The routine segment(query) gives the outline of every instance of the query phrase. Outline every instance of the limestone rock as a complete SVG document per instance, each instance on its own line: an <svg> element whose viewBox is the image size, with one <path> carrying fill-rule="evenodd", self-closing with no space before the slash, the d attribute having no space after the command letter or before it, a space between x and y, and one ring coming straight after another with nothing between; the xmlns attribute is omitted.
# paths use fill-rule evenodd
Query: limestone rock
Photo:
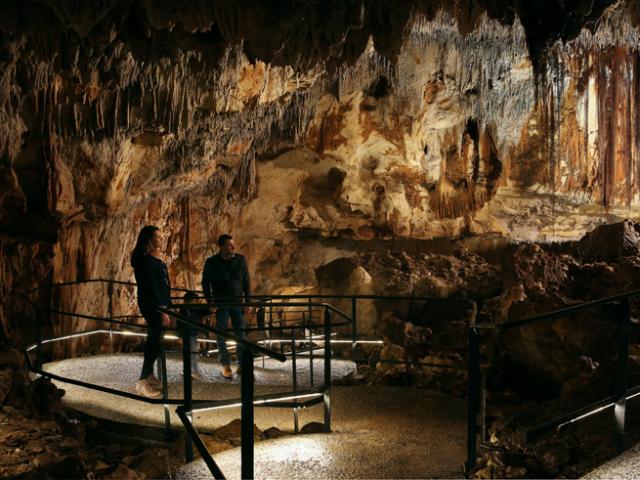
<svg viewBox="0 0 640 480"><path fill-rule="evenodd" d="M278 438L285 435L284 431L283 433L279 428L275 427L270 427L263 431L264 434L267 439Z"/></svg>
<svg viewBox="0 0 640 480"><path fill-rule="evenodd" d="M151 448L133 457L129 457L122 460L125 465L143 478L160 478L171 470L172 461L169 457L173 454L166 449L160 448ZM117 471L111 475L115 476Z"/></svg>
<svg viewBox="0 0 640 480"><path fill-rule="evenodd" d="M600 226L585 235L577 244L577 249L583 260L601 260L610 261L625 256L637 256L640 252L640 225L626 220L623 222Z"/></svg>
<svg viewBox="0 0 640 480"><path fill-rule="evenodd" d="M301 428L300 433L304 434L323 433L324 431L324 424L323 424L319 422L310 422L306 424Z"/></svg>
<svg viewBox="0 0 640 480"><path fill-rule="evenodd" d="M241 433L241 419L236 419L225 425L217 429L213 432L213 436L224 441L236 446L240 445ZM254 425L254 437L257 441L265 439L265 435L258 427Z"/></svg>
<svg viewBox="0 0 640 480"><path fill-rule="evenodd" d="M119 464L115 470L111 473L100 478L107 480L115 480L119 479L130 480L143 480L147 477L143 474L141 474L123 464Z"/></svg>

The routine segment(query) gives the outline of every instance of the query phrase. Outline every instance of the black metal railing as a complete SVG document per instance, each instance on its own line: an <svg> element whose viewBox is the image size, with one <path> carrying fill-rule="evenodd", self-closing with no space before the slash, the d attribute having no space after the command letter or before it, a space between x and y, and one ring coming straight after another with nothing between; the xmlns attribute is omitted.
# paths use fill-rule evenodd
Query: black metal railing
<svg viewBox="0 0 640 480"><path fill-rule="evenodd" d="M368 363L368 357L356 357L356 346L365 343L383 344L382 340L367 338L358 328L358 301L408 301L410 313L414 303L458 300L467 304L471 311L476 311L475 303L467 299L447 299L428 297L364 295L253 295L251 304L237 302L219 303L176 304L163 311L185 327L180 335L187 339L193 330L220 336L246 347L242 356L241 399L223 400L193 400L190 371L191 353L188 341L184 341L182 350L184 389L183 398L173 399L168 397L166 364L164 348L158 366L163 385L162 398L154 399L54 374L42 369L42 345L84 335L108 334L112 352L114 335L147 336L144 332L121 331L122 327L147 330L147 326L134 323L128 320L141 318L141 315L114 315L112 305L115 286L125 286L133 292L134 283L107 279L92 279L78 282L67 282L44 286L27 292L32 293L42 288L52 289L90 283L105 283L108 287L109 313L107 317L65 311L48 307L40 307L24 296L36 310L37 335L36 342L27 348L27 357L32 371L56 380L131 399L164 406L165 432L169 435L170 427L168 405L175 405L177 414L188 435L186 452L187 462L193 458L191 444L195 445L215 478L224 478L222 473L208 452L193 423L193 413L239 404L243 420L242 437L243 478L253 478L253 405L286 408L293 408L295 428L298 432L297 409L320 404L324 405L324 431L331 431L331 359L341 359ZM177 310L182 307L214 307L240 305L257 308L257 326L244 328L246 333L256 332L264 334L261 340L252 341L183 316ZM293 391L271 395L254 395L252 378L255 356L269 357L280 361L284 358L291 357ZM52 314L103 323L108 327L45 338L42 333L44 316ZM440 364L418 361L407 358L402 360L378 359L377 362L436 368L465 370L467 365ZM310 389L300 390L297 385L296 362L303 357L310 360ZM314 387L313 359L324 359L324 378L321 385ZM351 355L335 355L331 345L351 343ZM326 301L346 301L350 303L351 316L347 315ZM349 334L345 337L333 331L336 327L347 327ZM170 329L163 328L165 340L177 339ZM323 353L318 354L315 346L321 342ZM289 353L281 349L286 343L291 347ZM280 353L270 348L275 344L281 347ZM36 354L35 365L30 358L30 351ZM174 288L178 292L186 292L190 289ZM198 341L215 341L198 337ZM332 321L338 316L342 321ZM299 342L304 348L296 348Z"/></svg>
<svg viewBox="0 0 640 480"><path fill-rule="evenodd" d="M624 438L627 400L640 395L640 385L628 389L628 369L630 326L630 299L640 295L640 289L559 309L551 312L500 324L490 323L473 323L468 326L468 376L467 417L467 460L465 466L466 471L470 472L476 467L477 455L477 437L481 432L481 445L488 446L484 437L486 410L484 404L485 390L481 372L480 331L507 331L545 321L552 321L563 316L596 307L602 307L603 318L617 322L616 360L614 386L614 393L594 403L545 422L527 431L526 442L554 428L560 431L567 426L589 416L614 408L615 441L620 452L624 447Z"/></svg>
<svg viewBox="0 0 640 480"><path fill-rule="evenodd" d="M112 326L149 330L148 326L121 320L127 318L141 318L137 315L122 315L111 318L40 307L25 295L24 299L36 309L37 333L36 342L28 346L25 351L29 368L36 373L60 381L98 391L152 404L164 405L165 436L169 436L171 429L168 406L173 404L178 407L176 411L188 434L186 454L188 462L193 459L191 441L195 444L212 474L217 478L225 478L206 449L191 420L192 413L228 405L239 400L193 400L191 380L191 352L188 341L183 341L183 361L184 399L168 399L166 359L163 343L158 370L158 374L162 380L162 398L155 399L55 374L42 369L42 345L68 339L99 334L108 334L111 344L114 335L129 335L145 337L146 333L113 329ZM240 400L242 423L241 431L242 469L243 478L253 478L253 405L286 408L304 408L323 403L325 431L330 431L331 425L330 391L331 381L331 328L349 324L352 320L328 303L304 302L305 309L322 308L325 320L319 324L305 322L301 325L286 325L270 326L275 330L285 330L323 328L324 355L320 356L324 361L324 381L322 386L312 391L298 391L294 384L294 392L254 396L253 387L254 355L266 356L285 362L287 355L267 348L260 344L217 328L199 323L179 313L174 309L193 307L228 307L234 304L181 304L158 310L169 315L184 326L181 333L184 339L189 339L192 330L198 330L227 339L245 347L240 359L243 372L241 379L241 396ZM42 331L42 314L51 314L107 324L110 328L96 328L70 334L44 338ZM82 283L105 282L129 286L135 286L130 282L92 280L87 282L68 282L52 286L70 286ZM165 333L164 339L176 339L180 337L166 334L172 329L160 328ZM301 307L299 303L286 302L281 308ZM333 315L343 317L344 322L332 323ZM260 307L261 303L243 304L243 306ZM31 353L36 353L36 363L31 360ZM113 295L113 289L109 287L109 295ZM279 304L271 302L276 309ZM292 373L296 379L295 366ZM245 330L260 330L253 327ZM295 346L292 353L295 360ZM312 397L309 401L301 399ZM175 289L183 292L187 289Z"/></svg>
<svg viewBox="0 0 640 480"><path fill-rule="evenodd" d="M165 313L184 325L183 332L183 352L184 402L176 411L189 435L185 446L187 463L193 460L192 443L195 445L215 478L224 478L211 457L192 422L193 413L200 412L228 405L237 400L211 401L199 402L198 406L193 405L191 385L191 353L188 340L191 336L192 328L210 332L236 342L236 345L244 347L240 356L241 378L241 478L253 478L254 414L254 403L277 408L293 408L296 413L298 408L312 406L320 403L324 403L324 431L328 433L331 429L331 410L330 401L331 379L331 331L334 325L331 321L334 313L350 321L343 313L326 303L304 303L305 307L321 307L324 311L324 321L322 325L304 324L302 328L322 327L324 331L324 381L322 387L315 391L299 392L294 379L294 391L289 393L287 398L293 402L283 402L282 394L272 395L265 395L256 400L254 394L254 355L264 355L283 362L288 358L282 353L273 351L243 337L229 334L220 329L203 325L186 316L175 311L176 308L212 308L259 307L261 303L244 302L240 303L229 302L205 303L175 305L165 308L159 308L160 312ZM311 395L317 398L303 402L298 400ZM302 327L295 325L281 327L293 330ZM287 303L286 307L299 307L299 303ZM294 364L293 373L295 380L296 376ZM297 412L295 419L297 428Z"/></svg>

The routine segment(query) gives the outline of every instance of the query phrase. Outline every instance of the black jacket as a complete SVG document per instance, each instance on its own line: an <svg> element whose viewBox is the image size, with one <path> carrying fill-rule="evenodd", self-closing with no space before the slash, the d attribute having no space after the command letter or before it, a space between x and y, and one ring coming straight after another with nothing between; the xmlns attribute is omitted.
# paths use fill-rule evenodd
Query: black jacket
<svg viewBox="0 0 640 480"><path fill-rule="evenodd" d="M205 306L196 306L192 307L184 307L180 308L179 313L185 316L198 323L202 323L204 318L210 315L211 313L209 308ZM181 322L177 322L179 323L178 329L183 337L185 334L187 329L185 324ZM202 331L196 328L191 328L191 336L196 336L202 333ZM189 303L189 300L185 298L185 303Z"/></svg>
<svg viewBox="0 0 640 480"><path fill-rule="evenodd" d="M134 267L134 272L137 284L138 295L137 296L138 304L141 310L148 310L157 308L159 306L166 306L171 303L170 294L170 286L167 268L163 261L150 255L143 255Z"/></svg>
<svg viewBox="0 0 640 480"><path fill-rule="evenodd" d="M220 253L206 259L203 271L202 280L202 287L206 298L210 301L230 301L232 297L241 297L244 295L248 301L250 294L250 281L248 269L244 256L236 254L229 260L225 260Z"/></svg>

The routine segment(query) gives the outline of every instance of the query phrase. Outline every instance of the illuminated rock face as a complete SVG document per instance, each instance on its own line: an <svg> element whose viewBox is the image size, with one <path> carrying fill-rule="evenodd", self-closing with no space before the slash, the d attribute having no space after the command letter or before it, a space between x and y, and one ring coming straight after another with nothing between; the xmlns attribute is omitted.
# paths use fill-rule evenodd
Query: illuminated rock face
<svg viewBox="0 0 640 480"><path fill-rule="evenodd" d="M129 12L114 9L115 2L102 2L103 11L64 8L50 1L51 11L24 4L34 24L23 34L20 9L9 10L3 21L2 89L0 95L0 202L2 294L43 283L105 278L132 279L128 256L140 226L153 223L163 230L173 284L197 288L203 260L216 251L215 238L231 231L249 260L257 292L297 291L316 287L316 268L331 261L384 245L402 249L394 241L419 241L498 232L512 241L577 238L595 225L638 215L638 36L625 3L601 13L610 2L590 2L591 9L559 10L571 18L572 31L548 24L548 31L536 31L537 6L525 11L506 2L455 2L456 8L434 2L343 2L329 14L304 6L287 14L271 12L265 2L249 2L248 12L237 12L232 2L216 2L213 8L167 8L158 2L133 2ZM54 294L54 303L62 308L98 311L105 309L104 291L91 287ZM112 306L114 314L136 312L134 296L122 291ZM14 307L3 306L2 323L13 338L20 320L10 313ZM62 333L85 326L85 321L65 321L53 331ZM579 31L600 18L598 32ZM548 39L559 35L569 42L552 46Z"/></svg>

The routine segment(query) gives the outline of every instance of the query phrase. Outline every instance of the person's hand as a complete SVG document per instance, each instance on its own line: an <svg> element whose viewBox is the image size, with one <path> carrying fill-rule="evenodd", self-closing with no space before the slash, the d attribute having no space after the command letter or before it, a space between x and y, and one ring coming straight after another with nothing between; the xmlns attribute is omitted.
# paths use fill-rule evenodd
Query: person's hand
<svg viewBox="0 0 640 480"><path fill-rule="evenodd" d="M172 322L168 314L165 313L161 313L162 325L165 327L170 327L172 324Z"/></svg>
<svg viewBox="0 0 640 480"><path fill-rule="evenodd" d="M247 316L252 315L253 311L252 307L244 307L243 310L244 315L246 315Z"/></svg>

